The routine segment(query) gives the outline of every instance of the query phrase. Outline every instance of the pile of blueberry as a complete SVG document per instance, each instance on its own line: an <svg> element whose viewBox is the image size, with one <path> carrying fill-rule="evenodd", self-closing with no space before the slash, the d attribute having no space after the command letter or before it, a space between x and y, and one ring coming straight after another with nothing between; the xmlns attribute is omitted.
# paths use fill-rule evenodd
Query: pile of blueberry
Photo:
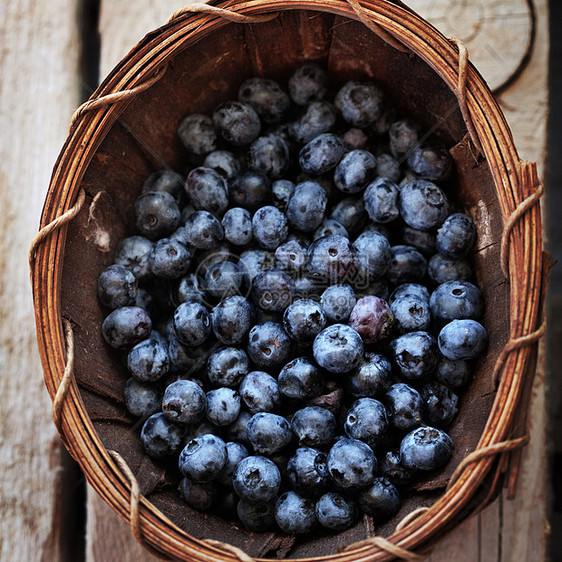
<svg viewBox="0 0 562 562"><path fill-rule="evenodd" d="M130 377L124 388L125 406L142 424L140 438L147 455L175 463L182 477L178 492L188 505L199 510L217 509L227 518L233 513L252 532L277 528L289 534L305 534L318 524L334 532L350 527L362 511L379 523L392 516L400 506L400 497L418 477L440 468L451 459L453 445L446 431L457 413L458 397L471 378L471 363L486 347L482 295L473 282L469 257L477 232L471 217L454 211L445 191L454 189L452 159L446 148L428 140L414 121L398 118L381 89L371 82L346 82L336 93L330 90L325 70L309 63L293 72L286 91L270 79L252 78L241 83L237 101L226 101L210 115L190 114L178 125L190 166L186 177L166 169L150 175L134 205L137 232L121 241L112 264L98 278L99 301L110 310L101 329L107 344L125 352Z"/></svg>

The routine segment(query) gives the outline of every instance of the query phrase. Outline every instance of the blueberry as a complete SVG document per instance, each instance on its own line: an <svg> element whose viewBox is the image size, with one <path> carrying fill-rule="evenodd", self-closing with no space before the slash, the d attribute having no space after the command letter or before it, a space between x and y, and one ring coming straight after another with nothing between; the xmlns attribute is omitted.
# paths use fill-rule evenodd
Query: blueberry
<svg viewBox="0 0 562 562"><path fill-rule="evenodd" d="M317 300L325 286L325 282L321 279L313 277L305 273L297 276L295 280L295 298L312 298Z"/></svg>
<svg viewBox="0 0 562 562"><path fill-rule="evenodd" d="M293 432L297 438L300 447L322 447L326 446L332 442L336 434L336 420L333 414L327 409L317 406L308 406L296 411L291 419L291 425Z"/></svg>
<svg viewBox="0 0 562 562"><path fill-rule="evenodd" d="M201 345L209 336L211 332L211 322L209 314L207 310L202 304L195 302L187 302L179 305L174 312L173 320L175 333L179 341L184 345L191 347L196 347Z"/></svg>
<svg viewBox="0 0 562 562"><path fill-rule="evenodd" d="M365 443L356 439L345 437L341 437L332 447L329 452L327 459L327 464L329 473L334 483L342 490L351 490L363 488L371 484L375 477L377 470L377 460L371 448Z"/></svg>
<svg viewBox="0 0 562 562"><path fill-rule="evenodd" d="M196 482L209 482L217 479L226 465L227 456L225 442L217 436L210 434L204 434L189 441L180 453L178 461L179 469L183 475Z"/></svg>
<svg viewBox="0 0 562 562"><path fill-rule="evenodd" d="M421 130L420 126L415 122L409 119L403 119L393 123L389 129L389 146L392 154L395 158L399 159L404 156L409 154L418 144L418 140Z"/></svg>
<svg viewBox="0 0 562 562"><path fill-rule="evenodd" d="M400 445L400 462L407 469L413 470L428 471L434 470L444 465L450 460L453 450L453 445L449 436L442 430L435 428L424 426L416 429L405 436Z"/></svg>
<svg viewBox="0 0 562 562"><path fill-rule="evenodd" d="M374 231L368 231L361 234L355 241L353 245L357 253L357 261L361 276L361 280L367 282L381 278L387 271L390 265L391 259L391 247L386 237Z"/></svg>
<svg viewBox="0 0 562 562"><path fill-rule="evenodd" d="M336 235L333 235L320 238L313 242L308 249L307 254L307 267L309 272L314 276L319 276L335 283L340 283L354 279L357 274L357 253L354 247L347 237Z"/></svg>
<svg viewBox="0 0 562 562"><path fill-rule="evenodd" d="M373 447L379 444L384 438L388 429L388 422L386 409L382 403L372 398L360 398L352 404L346 415L344 426L344 430L347 436L351 438L360 440Z"/></svg>
<svg viewBox="0 0 562 562"><path fill-rule="evenodd" d="M361 359L363 352L363 342L360 335L351 327L343 324L333 324L322 331L315 339L313 345L313 352L316 362L325 369L333 373L344 373L352 371L358 364Z"/></svg>
<svg viewBox="0 0 562 562"><path fill-rule="evenodd" d="M288 180L284 179L280 179L273 182L271 188L274 206L275 206L281 210L285 210L288 204L288 202L293 193L295 188L295 184Z"/></svg>
<svg viewBox="0 0 562 562"><path fill-rule="evenodd" d="M289 336L299 342L305 342L313 340L319 332L323 330L326 325L326 316L320 305L315 301L308 299L300 299L295 301L285 309L283 318L283 322L285 330Z"/></svg>
<svg viewBox="0 0 562 562"><path fill-rule="evenodd" d="M286 214L289 225L295 229L304 232L312 232L318 228L324 219L327 200L327 196L325 191L320 184L314 181L306 181L296 185L293 193L289 200L287 207Z"/></svg>
<svg viewBox="0 0 562 562"><path fill-rule="evenodd" d="M436 233L432 231L426 231L415 229L405 224L404 223L401 234L401 244L412 246L425 256L432 256L436 251Z"/></svg>
<svg viewBox="0 0 562 562"><path fill-rule="evenodd" d="M213 352L209 357L207 367L207 375L210 381L213 385L231 388L237 388L241 381L248 373L249 367L248 358L246 354L243 350L232 347L226 347Z"/></svg>
<svg viewBox="0 0 562 562"><path fill-rule="evenodd" d="M335 205L329 218L336 220L345 227L350 236L356 235L357 233L361 231L368 219L368 216L365 209L365 205L362 197L351 197L344 199Z"/></svg>
<svg viewBox="0 0 562 562"><path fill-rule="evenodd" d="M249 144L258 137L261 125L259 117L256 111L249 105L234 101L227 101L216 108L213 114L213 123L216 130L223 139L235 146L243 146Z"/></svg>
<svg viewBox="0 0 562 562"><path fill-rule="evenodd" d="M280 530L290 535L303 535L309 533L313 528L316 522L315 511L315 506L312 501L303 497L292 491L288 491L281 495L277 500L275 506L275 518Z"/></svg>
<svg viewBox="0 0 562 562"><path fill-rule="evenodd" d="M179 488L180 495L187 505L199 511L208 511L212 506L218 492L216 485L211 482L195 482L188 478L183 478L180 483Z"/></svg>
<svg viewBox="0 0 562 562"><path fill-rule="evenodd" d="M294 141L300 144L305 144L311 141L319 135L330 132L335 126L337 115L336 110L330 103L323 101L312 101L306 107L302 115L295 121L289 125L289 134Z"/></svg>
<svg viewBox="0 0 562 562"><path fill-rule="evenodd" d="M404 283L397 286L393 291L389 298L389 303L392 305L395 300L402 298L413 298L429 304L430 293L425 285L414 283Z"/></svg>
<svg viewBox="0 0 562 562"><path fill-rule="evenodd" d="M157 386L141 382L132 377L126 381L123 392L125 406L132 415L143 420L160 411L162 396L162 391Z"/></svg>
<svg viewBox="0 0 562 562"><path fill-rule="evenodd" d="M228 210L225 214L221 222L224 232L224 238L229 242L238 246L243 246L248 244L253 240L252 219L249 211L240 207L235 207Z"/></svg>
<svg viewBox="0 0 562 562"><path fill-rule="evenodd" d="M337 93L335 99L335 105L340 110L345 121L355 127L366 127L372 124L381 116L385 102L383 93L381 89L372 83L368 82L362 82L348 81Z"/></svg>
<svg viewBox="0 0 562 562"><path fill-rule="evenodd" d="M263 173L256 170L248 169L234 177L229 183L229 195L233 206L238 206L253 211L270 203L272 194L272 187L271 180Z"/></svg>
<svg viewBox="0 0 562 562"><path fill-rule="evenodd" d="M354 523L357 516L357 509L354 503L345 497L334 492L328 492L319 498L316 504L315 509L316 517L321 526L333 531L342 531L348 528Z"/></svg>
<svg viewBox="0 0 562 562"><path fill-rule="evenodd" d="M132 272L122 265L115 264L106 268L100 275L98 279L97 290L98 297L101 303L105 306L112 309L118 308L124 306L134 305L138 290L137 280Z"/></svg>
<svg viewBox="0 0 562 562"><path fill-rule="evenodd" d="M324 219L321 225L314 231L313 236L314 241L318 239L326 236L337 235L347 238L349 237L347 231L343 225L337 221L333 219Z"/></svg>
<svg viewBox="0 0 562 562"><path fill-rule="evenodd" d="M251 531L260 532L271 530L275 526L274 507L272 503L251 503L244 500L240 500L237 506L237 513L238 517L245 528Z"/></svg>
<svg viewBox="0 0 562 562"><path fill-rule="evenodd" d="M326 464L327 457L325 453L310 447L301 447L296 449L295 453L289 460L287 466L287 477L295 492L306 497L318 497L327 491L329 484L329 476Z"/></svg>
<svg viewBox="0 0 562 562"><path fill-rule="evenodd" d="M175 335L169 337L168 352L170 360L170 372L175 373L195 372L204 366L209 350L209 340L205 344L199 347L192 347L184 346Z"/></svg>
<svg viewBox="0 0 562 562"><path fill-rule="evenodd" d="M295 281L286 273L276 269L271 269L258 274L253 280L251 290L252 297L257 306L266 311L275 312L281 312L292 302L295 291Z"/></svg>
<svg viewBox="0 0 562 562"><path fill-rule="evenodd" d="M274 499L277 495L281 482L281 476L279 470L273 461L263 456L248 456L239 462L233 474L233 483L234 489L240 498L247 502L255 504L268 502Z"/></svg>
<svg viewBox="0 0 562 562"><path fill-rule="evenodd" d="M153 246L153 242L142 236L132 236L123 239L118 246L114 258L115 263L123 266L130 270L137 279L145 279L150 276L150 270L148 264L149 256Z"/></svg>
<svg viewBox="0 0 562 562"><path fill-rule="evenodd" d="M142 193L162 191L166 191L173 196L175 200L179 202L184 191L184 187L185 179L178 173L169 169L161 169L150 174L143 184L142 189Z"/></svg>
<svg viewBox="0 0 562 562"><path fill-rule="evenodd" d="M352 311L349 320L349 324L361 337L365 343L374 343L389 336L394 323L394 316L387 302L379 297L373 295L369 295L359 299Z"/></svg>
<svg viewBox="0 0 562 562"><path fill-rule="evenodd" d="M387 451L381 456L380 465L380 474L388 480L392 482L396 487L405 487L413 480L413 472L401 465L399 453L394 451Z"/></svg>
<svg viewBox="0 0 562 562"><path fill-rule="evenodd" d="M199 385L195 382L187 380L179 380L170 384L165 390L162 402L162 409L164 414L169 421L185 424L193 424L201 420L205 414L206 410L206 400L205 393Z"/></svg>
<svg viewBox="0 0 562 562"><path fill-rule="evenodd" d="M431 295L430 301L431 311L435 319L442 324L455 319L477 319L481 317L483 310L483 300L482 295L477 287L471 283L466 281L449 281L438 286Z"/></svg>
<svg viewBox="0 0 562 562"><path fill-rule="evenodd" d="M210 268L216 264L227 261L237 262L237 256L231 253L231 247L226 243L218 243L213 248L199 252L198 252L197 257L198 259L196 265L195 272L203 281ZM201 287L204 291L206 289L203 283Z"/></svg>
<svg viewBox="0 0 562 562"><path fill-rule="evenodd" d="M319 66L313 63L306 63L295 70L289 79L288 83L289 93L293 101L299 105L304 105L310 101L323 98L326 92L327 76L326 71Z"/></svg>
<svg viewBox="0 0 562 562"><path fill-rule="evenodd" d="M280 392L289 399L298 400L306 400L319 396L324 387L324 382L323 377L317 367L304 357L300 357L293 360L283 367L278 378L278 383Z"/></svg>
<svg viewBox="0 0 562 562"><path fill-rule="evenodd" d="M436 145L427 144L422 146L417 146L410 151L407 157L407 161L408 167L422 178L434 181L438 181L447 179L451 176L453 168L453 160L448 150L444 147Z"/></svg>
<svg viewBox="0 0 562 562"><path fill-rule="evenodd" d="M418 331L405 334L392 341L390 345L394 361L399 369L402 377L408 381L415 381L420 379L433 372L439 359L439 351L437 347L437 343L432 335L424 331Z"/></svg>
<svg viewBox="0 0 562 562"><path fill-rule="evenodd" d="M224 299L235 295L239 295L244 281L244 273L237 264L231 261L221 261L210 266L205 275L204 287L207 293L212 296L219 299Z"/></svg>
<svg viewBox="0 0 562 562"><path fill-rule="evenodd" d="M216 150L206 155L203 165L206 168L210 168L214 170L227 180L233 179L236 175L240 173L242 169L242 165L239 159L231 152L224 150Z"/></svg>
<svg viewBox="0 0 562 562"><path fill-rule="evenodd" d="M287 219L283 213L274 206L265 206L257 210L252 219L252 228L255 239L261 247L267 250L274 250L287 239L288 232Z"/></svg>
<svg viewBox="0 0 562 562"><path fill-rule="evenodd" d="M427 267L427 261L420 252L413 247L404 245L391 246L391 257L389 269L387 271L387 279L394 285L398 285L406 283L417 283L422 280L426 273Z"/></svg>
<svg viewBox="0 0 562 562"><path fill-rule="evenodd" d="M346 322L349 318L351 312L357 301L354 291L350 285L345 284L341 285L332 285L323 292L320 299L320 303L325 313L328 320L332 322Z"/></svg>
<svg viewBox="0 0 562 562"><path fill-rule="evenodd" d="M105 318L102 324L102 334L106 342L111 346L115 348L130 348L148 337L152 328L152 322L146 311L141 308L133 306L128 306L115 309Z"/></svg>
<svg viewBox="0 0 562 562"><path fill-rule="evenodd" d="M413 331L427 331L430 326L432 318L429 303L425 300L415 296L404 296L395 299L389 307L394 315L395 322L394 325L398 332L402 334Z"/></svg>
<svg viewBox="0 0 562 562"><path fill-rule="evenodd" d="M389 154L383 153L376 156L377 168L377 176L388 179L393 182L397 182L400 180L401 174L399 162L392 156Z"/></svg>
<svg viewBox="0 0 562 562"><path fill-rule="evenodd" d="M247 425L247 430L248 438L255 451L260 454L271 454L282 450L291 442L292 436L291 426L285 418L279 415L268 412L258 412L252 416Z"/></svg>
<svg viewBox="0 0 562 562"><path fill-rule="evenodd" d="M207 410L206 412L207 418L213 425L221 427L227 426L231 424L237 419L240 412L241 402L239 392L230 388L223 387L210 391L206 393L207 402Z"/></svg>
<svg viewBox="0 0 562 562"><path fill-rule="evenodd" d="M366 353L364 359L348 379L347 383L349 391L354 397L372 397L380 395L385 392L390 388L392 382L391 369L391 365L387 358L380 354L374 353Z"/></svg>
<svg viewBox="0 0 562 562"><path fill-rule="evenodd" d="M290 240L277 247L275 251L275 267L290 274L294 274L300 272L306 264L306 259L307 251L297 240Z"/></svg>
<svg viewBox="0 0 562 562"><path fill-rule="evenodd" d="M213 308L211 316L212 328L215 335L220 342L226 345L239 344L245 339L251 327L254 313L252 305L243 297L239 296L232 296L222 301Z"/></svg>
<svg viewBox="0 0 562 562"><path fill-rule="evenodd" d="M470 265L465 259L456 260L445 257L439 254L436 254L429 259L427 272L432 281L436 284L440 284L448 281L461 280L470 281L473 277L473 273Z"/></svg>
<svg viewBox="0 0 562 562"><path fill-rule="evenodd" d="M458 396L446 386L437 382L432 382L423 386L421 390L421 395L423 402L423 417L425 422L430 425L435 427L444 428L448 427L458 412Z"/></svg>
<svg viewBox="0 0 562 562"><path fill-rule="evenodd" d="M188 151L195 155L204 155L217 149L217 137L213 125L212 119L206 115L196 113L188 115L181 121L178 130L178 135L181 141Z"/></svg>
<svg viewBox="0 0 562 562"><path fill-rule="evenodd" d="M398 383L391 386L390 390L386 394L385 401L388 411L390 424L395 428L401 431L409 431L421 424L422 418L422 399L419 392L409 385L402 383Z"/></svg>
<svg viewBox="0 0 562 562"><path fill-rule="evenodd" d="M254 249L252 250L247 250L241 253L238 264L244 275L245 280L248 285L250 285L255 277L263 271L274 268L275 264L274 254L268 251L259 249Z"/></svg>
<svg viewBox="0 0 562 562"><path fill-rule="evenodd" d="M153 240L169 235L179 226L180 218L180 210L173 196L166 192L162 191L141 194L135 201L134 206L135 219L137 228L141 235Z"/></svg>
<svg viewBox="0 0 562 562"><path fill-rule="evenodd" d="M439 349L444 357L451 360L464 360L473 359L480 355L486 346L488 339L487 333L484 327L479 323L474 320L468 319L463 319L459 320L454 320L444 326L440 332L438 338Z"/></svg>
<svg viewBox="0 0 562 562"><path fill-rule="evenodd" d="M290 106L290 100L288 95L282 90L277 82L269 79L258 77L252 77L244 81L239 88L238 97L239 101L252 107L265 123L277 123L283 119Z"/></svg>
<svg viewBox="0 0 562 562"><path fill-rule="evenodd" d="M368 185L363 195L366 210L370 218L376 223L388 223L396 219L399 215L398 201L399 195L399 189L395 182L385 177L381 177L376 179Z"/></svg>
<svg viewBox="0 0 562 562"><path fill-rule="evenodd" d="M174 424L166 419L163 413L159 412L152 415L145 421L141 430L140 439L145 452L151 457L156 458L160 458L177 454L181 447L184 431L181 426Z"/></svg>
<svg viewBox="0 0 562 562"><path fill-rule="evenodd" d="M413 228L421 230L430 230L439 227L447 217L449 213L449 204L446 196L442 190L432 182L427 180L420 179L403 186L399 194L399 208L401 216L406 223Z"/></svg>
<svg viewBox="0 0 562 562"><path fill-rule="evenodd" d="M383 477L376 477L369 488L365 490L359 495L358 502L361 511L374 518L379 523L388 519L394 515L399 510L401 503L400 495L395 485L389 480Z"/></svg>
<svg viewBox="0 0 562 562"><path fill-rule="evenodd" d="M464 360L452 360L442 357L439 362L435 373L435 377L437 381L453 389L461 389L468 384L472 375L469 363Z"/></svg>
<svg viewBox="0 0 562 562"><path fill-rule="evenodd" d="M277 380L267 373L259 371L252 371L245 376L240 385L240 395L246 406L251 413L266 412L273 412L280 406L281 400L281 396Z"/></svg>
<svg viewBox="0 0 562 562"><path fill-rule="evenodd" d="M299 163L302 170L307 174L314 176L321 175L335 168L342 158L345 152L345 148L340 137L332 133L323 133L306 144L301 150L299 154Z"/></svg>
<svg viewBox="0 0 562 562"><path fill-rule="evenodd" d="M152 338L148 338L135 345L130 351L127 357L127 367L130 373L138 380L142 382L153 382L163 377L168 372L170 365L170 361L168 353L168 344L166 340L160 340Z"/></svg>
<svg viewBox="0 0 562 562"><path fill-rule="evenodd" d="M369 183L373 180L377 172L377 162L375 157L369 152L365 150L352 150L343 157L335 169L334 181L339 190L345 193L357 193L365 189Z"/></svg>
<svg viewBox="0 0 562 562"><path fill-rule="evenodd" d="M221 223L214 215L207 211L197 211L188 218L185 225L185 231L187 242L198 249L215 249L224 238L224 232Z"/></svg>
<svg viewBox="0 0 562 562"><path fill-rule="evenodd" d="M160 278L170 280L177 279L185 275L189 268L191 261L191 254L188 248L183 244L170 238L162 238L155 243L149 257L149 267L153 275Z"/></svg>
<svg viewBox="0 0 562 562"><path fill-rule="evenodd" d="M252 414L244 410L240 412L238 417L233 424L225 428L227 437L231 440L242 443L249 446L250 444L248 439L246 430L248 421L252 418Z"/></svg>
<svg viewBox="0 0 562 562"><path fill-rule="evenodd" d="M248 166L265 174L273 180L278 180L284 176L289 166L289 148L287 144L280 135L269 134L265 136L259 137L250 145L248 156Z"/></svg>
<svg viewBox="0 0 562 562"><path fill-rule="evenodd" d="M436 246L439 253L445 257L452 259L458 259L465 258L473 247L475 242L477 233L475 224L469 216L461 213L455 213L447 217L438 231L436 241Z"/></svg>
<svg viewBox="0 0 562 562"><path fill-rule="evenodd" d="M258 367L267 368L279 365L286 361L291 351L291 344L290 339L280 323L272 322L264 322L253 327L250 331L247 351L250 358Z"/></svg>
<svg viewBox="0 0 562 562"><path fill-rule="evenodd" d="M196 274L190 273L184 277L181 278L174 292L173 301L178 305L185 302L198 302L202 304L206 302L206 295L199 278Z"/></svg>

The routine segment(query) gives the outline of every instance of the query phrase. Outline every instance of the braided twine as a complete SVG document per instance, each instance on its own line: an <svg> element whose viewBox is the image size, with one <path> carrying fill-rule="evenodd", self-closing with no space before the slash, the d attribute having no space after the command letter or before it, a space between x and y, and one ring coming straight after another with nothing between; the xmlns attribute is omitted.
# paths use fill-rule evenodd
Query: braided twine
<svg viewBox="0 0 562 562"><path fill-rule="evenodd" d="M139 485L130 467L117 451L109 450L109 454L130 485L129 523L132 533L138 542L155 557L162 560L170 559L145 541L141 528L141 497ZM59 435L66 442L62 422L66 399L73 380L74 354L74 337L70 321L62 319L66 345L66 359L64 372L53 401L52 416ZM135 87L89 100L77 109L71 119L71 131L86 113L130 99L154 85L165 74L167 67L163 66L153 76ZM505 222L501 242L501 263L504 276L509 279L509 246L514 228L522 218L539 200L543 193L543 186L539 184L532 193L518 205ZM462 42L455 38L447 38L458 46L459 60L457 94L462 115L475 148L482 154L482 147L472 120L466 99L467 83L468 52ZM523 447L530 440L525 436L498 442L476 450L462 460L451 477L447 487L448 490L469 466L484 458L494 456ZM269 21L278 15L250 16L201 3L195 3L182 8L172 15L170 22L193 13L202 13L223 18L236 23L257 23ZM29 253L29 262L32 269L36 259L39 246L52 234L69 222L79 213L85 201L85 192L80 188L76 201L72 207L41 229L33 239ZM399 559L417 561L426 559L426 555L413 552L381 536L374 536L346 546L341 552L360 551L374 546ZM510 338L498 357L493 370L494 380L498 383L509 355L526 346L534 344L544 335L546 326L544 321L538 329L523 336ZM373 23L369 12L356 0L346 0L361 22L391 45L401 51L407 51L401 42ZM231 554L241 562L256 562L253 558L238 547L211 539L206 539L201 542ZM396 526L396 531L401 531L417 518L429 511L430 507L420 507L403 518Z"/></svg>

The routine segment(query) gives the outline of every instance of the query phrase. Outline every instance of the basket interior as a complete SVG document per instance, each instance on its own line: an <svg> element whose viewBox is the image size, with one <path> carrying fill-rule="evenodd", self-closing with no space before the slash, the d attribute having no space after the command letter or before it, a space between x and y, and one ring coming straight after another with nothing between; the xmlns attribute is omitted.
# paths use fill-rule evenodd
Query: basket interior
<svg viewBox="0 0 562 562"><path fill-rule="evenodd" d="M491 369L508 333L508 291L498 266L502 224L492 178L487 163L478 163L467 142L463 142L466 131L455 97L438 75L418 56L397 52L360 23L328 12L283 11L277 19L260 25L216 24L196 43L173 57L163 78L129 104L107 134L87 168L81 184L87 194L87 205L71 224L66 243L62 281L62 315L73 320L76 344L75 375L88 414L105 447L119 451L137 476L143 494L180 528L195 538L215 538L243 548L252 556L280 555L307 557L332 554L338 547L364 538L374 531L368 519L337 535L319 532L298 540L272 533L253 534L215 515L195 512L182 502L177 492L178 474L173 468L151 460L142 453L139 438L140 424L126 413L121 392L128 375L121 355L108 347L101 337L101 323L106 313L97 302L96 277L111 263L117 243L125 236L133 233L132 205L149 173L166 166L184 173L188 158L175 133L181 118L191 112L209 112L221 101L235 98L240 83L246 77L261 75L277 79L283 84L296 66L309 59L325 65L335 86L349 79L373 79L383 88L400 115L414 118L450 147L456 163L456 180L445 190L460 210L469 213L478 225L478 245L473 257L477 283L485 296L486 310L483 322L490 334L488 354L476 366L474 381L461 400L460 411L450 431L455 447L454 457L446 468L418 483L397 515L376 532L387 536L402 517L416 507L429 505L440 495L456 464L474 448L483 430L494 396Z"/></svg>

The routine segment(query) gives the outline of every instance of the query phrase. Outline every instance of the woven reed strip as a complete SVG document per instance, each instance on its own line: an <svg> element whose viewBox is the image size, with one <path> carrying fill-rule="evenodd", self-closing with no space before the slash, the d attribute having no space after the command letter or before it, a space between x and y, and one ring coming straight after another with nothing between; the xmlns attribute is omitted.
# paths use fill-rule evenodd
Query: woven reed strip
<svg viewBox="0 0 562 562"><path fill-rule="evenodd" d="M354 543L342 549L343 552L355 551L374 546L388 553L393 555L402 560L421 561L426 559L428 555L421 555L399 546L385 538L380 536L374 536Z"/></svg>
<svg viewBox="0 0 562 562"><path fill-rule="evenodd" d="M183 15L195 13L201 13L209 15L215 15L235 23L261 23L270 21L278 17L278 14L270 14L253 16L249 16L225 9L210 5L206 3L193 3L175 11L166 23L170 23Z"/></svg>

